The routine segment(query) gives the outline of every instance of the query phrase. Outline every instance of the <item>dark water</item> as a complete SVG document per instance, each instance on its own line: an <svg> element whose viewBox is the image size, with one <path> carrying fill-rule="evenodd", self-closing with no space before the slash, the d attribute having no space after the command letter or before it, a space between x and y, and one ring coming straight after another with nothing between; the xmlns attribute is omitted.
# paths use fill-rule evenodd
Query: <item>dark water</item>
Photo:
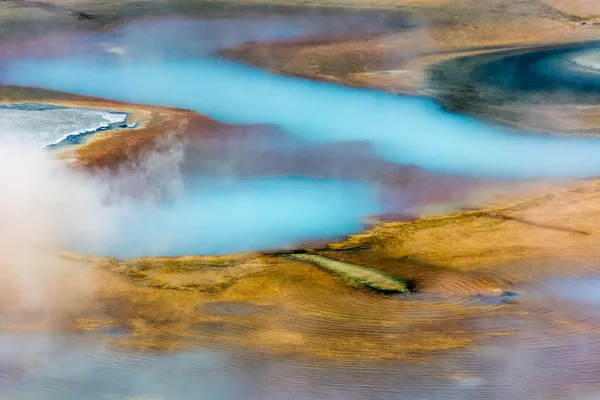
<svg viewBox="0 0 600 400"><path fill-rule="evenodd" d="M577 97L584 97L582 101L600 98L600 81L596 75L575 69L575 65L568 65L568 57L578 54L583 51L599 47L599 42L590 43L526 52L522 54L508 56L477 66L472 73L476 80L482 84L495 86L501 90L511 91L517 95L522 95L526 93L541 93L561 97L565 100L577 100Z"/></svg>
<svg viewBox="0 0 600 400"><path fill-rule="evenodd" d="M592 41L578 44L547 46L538 48L502 51L486 54L458 58L436 65L431 72L431 85L437 89L444 105L453 110L466 112L473 111L484 105L503 105L507 103L522 101L549 104L597 104L600 100L600 81L597 74L578 68L569 58L600 47L600 42Z"/></svg>

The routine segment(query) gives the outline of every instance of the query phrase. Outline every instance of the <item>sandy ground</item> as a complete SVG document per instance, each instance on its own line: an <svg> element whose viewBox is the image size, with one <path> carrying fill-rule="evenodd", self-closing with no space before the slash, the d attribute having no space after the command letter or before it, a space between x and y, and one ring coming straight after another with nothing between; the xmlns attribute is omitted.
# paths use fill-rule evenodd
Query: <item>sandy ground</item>
<svg viewBox="0 0 600 400"><path fill-rule="evenodd" d="M384 7L413 6L438 6L454 0L378 0L372 1L367 4L362 0L345 0L347 1L325 2L312 2L311 5L316 6L347 6L345 5L360 7ZM58 2L57 0L40 0L37 2L54 5L58 5L75 8L88 7L98 3L98 0L67 0ZM240 4L248 3L249 4L274 4L297 5L305 5L305 2L297 0L236 0L235 3ZM113 2L116 6L118 4L135 3L151 3L153 0L134 1L130 0L121 0ZM186 1L164 1L168 5L171 3L182 3Z"/></svg>
<svg viewBox="0 0 600 400"><path fill-rule="evenodd" d="M600 15L600 5L597 1L593 0L543 0L544 3L549 5L559 10L572 14L586 18L598 18Z"/></svg>
<svg viewBox="0 0 600 400"><path fill-rule="evenodd" d="M265 66L275 71L341 82L351 85L375 87L383 90L414 94L427 94L426 70L435 63L456 57L493 51L499 48L516 48L547 44L555 44L597 39L600 28L590 25L583 25L575 21L517 15L498 20L476 19L454 24L432 24L413 30L362 41L313 45L277 46L251 45L225 53L258 65ZM381 75L379 71L399 71L400 73Z"/></svg>

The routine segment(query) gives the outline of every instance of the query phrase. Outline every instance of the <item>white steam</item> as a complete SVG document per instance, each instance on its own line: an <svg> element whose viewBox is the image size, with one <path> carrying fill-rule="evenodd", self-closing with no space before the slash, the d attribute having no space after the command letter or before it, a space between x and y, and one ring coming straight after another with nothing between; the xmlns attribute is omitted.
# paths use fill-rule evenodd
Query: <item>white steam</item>
<svg viewBox="0 0 600 400"><path fill-rule="evenodd" d="M108 180L108 174L93 175L76 171L59 161L48 151L40 148L39 143L20 140L15 135L2 132L0 143L0 305L1 323L13 323L17 319L33 316L39 321L53 316L56 311L66 312L85 305L94 291L90 268L84 263L66 260L57 254L79 240L91 244L95 250L102 251L115 228L141 201L147 204L159 199L180 195L182 187L178 166L182 159L182 146L172 141L160 145L157 150L136 165L128 167L115 178ZM138 195L134 199L129 194Z"/></svg>

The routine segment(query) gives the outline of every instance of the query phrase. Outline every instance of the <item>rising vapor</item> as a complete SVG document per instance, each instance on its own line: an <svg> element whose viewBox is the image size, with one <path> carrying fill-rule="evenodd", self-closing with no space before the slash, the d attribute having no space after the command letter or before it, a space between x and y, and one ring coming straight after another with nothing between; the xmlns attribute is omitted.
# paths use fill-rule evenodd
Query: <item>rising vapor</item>
<svg viewBox="0 0 600 400"><path fill-rule="evenodd" d="M68 313L86 305L94 291L94 283L88 263L60 258L59 252L85 242L87 249L100 253L106 249L119 225L142 204L148 206L167 199L173 199L182 194L182 185L178 167L183 157L182 143L171 140L159 143L156 149L134 164L128 165L116 174L77 171L57 159L53 153L40 147L38 142L20 140L16 134L3 132L0 145L0 227L0 304L4 322L11 323L32 317L52 323L56 312Z"/></svg>

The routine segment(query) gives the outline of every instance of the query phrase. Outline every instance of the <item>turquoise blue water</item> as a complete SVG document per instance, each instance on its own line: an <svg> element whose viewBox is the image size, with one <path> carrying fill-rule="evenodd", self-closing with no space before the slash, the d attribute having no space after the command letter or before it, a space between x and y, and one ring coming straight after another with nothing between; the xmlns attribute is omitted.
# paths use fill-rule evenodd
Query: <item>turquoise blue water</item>
<svg viewBox="0 0 600 400"><path fill-rule="evenodd" d="M85 231L73 231L68 239L71 247L86 253L123 258L150 256L172 256L186 254L203 254L208 255L291 247L297 246L299 242L312 238L334 238L362 230L361 216L378 214L379 210L373 191L368 185L354 182L331 180L317 180L291 177L277 179L233 180L222 182L204 180L187 185L185 194L175 201L162 204L135 204L121 213L112 226L100 239L95 235L88 236Z"/></svg>
<svg viewBox="0 0 600 400"><path fill-rule="evenodd" d="M186 24L171 24L164 37L152 29L152 23L107 34L91 35L80 39L89 47L89 54L66 57L5 60L0 71L0 79L6 83L39 87L135 103L171 106L196 110L220 121L244 124L273 124L302 139L316 142L337 143L360 140L370 142L382 159L402 164L413 164L428 170L467 176L497 178L581 178L600 175L600 140L596 138L554 137L512 132L474 119L444 112L434 101L274 75L262 70L208 57L206 47L193 50L178 29L185 31ZM73 247L81 251L120 257L190 254L214 254L284 247L305 239L334 237L361 230L360 217L377 213L381 210L370 185L341 181L286 178L267 180L237 180L234 176L231 183L203 182L187 189L185 196L173 204L139 205L118 221L107 240L89 240L83 234L70 239ZM138 51L151 42L156 44L154 51ZM265 36L275 34L267 29Z"/></svg>
<svg viewBox="0 0 600 400"><path fill-rule="evenodd" d="M4 72L4 80L14 84L35 86L136 103L165 105L193 109L219 120L231 123L264 123L277 125L296 135L313 140L331 142L357 140L371 140L382 158L399 163L417 165L429 170L471 176L502 178L580 178L600 175L600 139L553 137L512 133L470 118L446 113L430 100L405 97L369 90L362 90L274 75L254 68L205 58L189 59L127 59L100 57L7 62Z"/></svg>

